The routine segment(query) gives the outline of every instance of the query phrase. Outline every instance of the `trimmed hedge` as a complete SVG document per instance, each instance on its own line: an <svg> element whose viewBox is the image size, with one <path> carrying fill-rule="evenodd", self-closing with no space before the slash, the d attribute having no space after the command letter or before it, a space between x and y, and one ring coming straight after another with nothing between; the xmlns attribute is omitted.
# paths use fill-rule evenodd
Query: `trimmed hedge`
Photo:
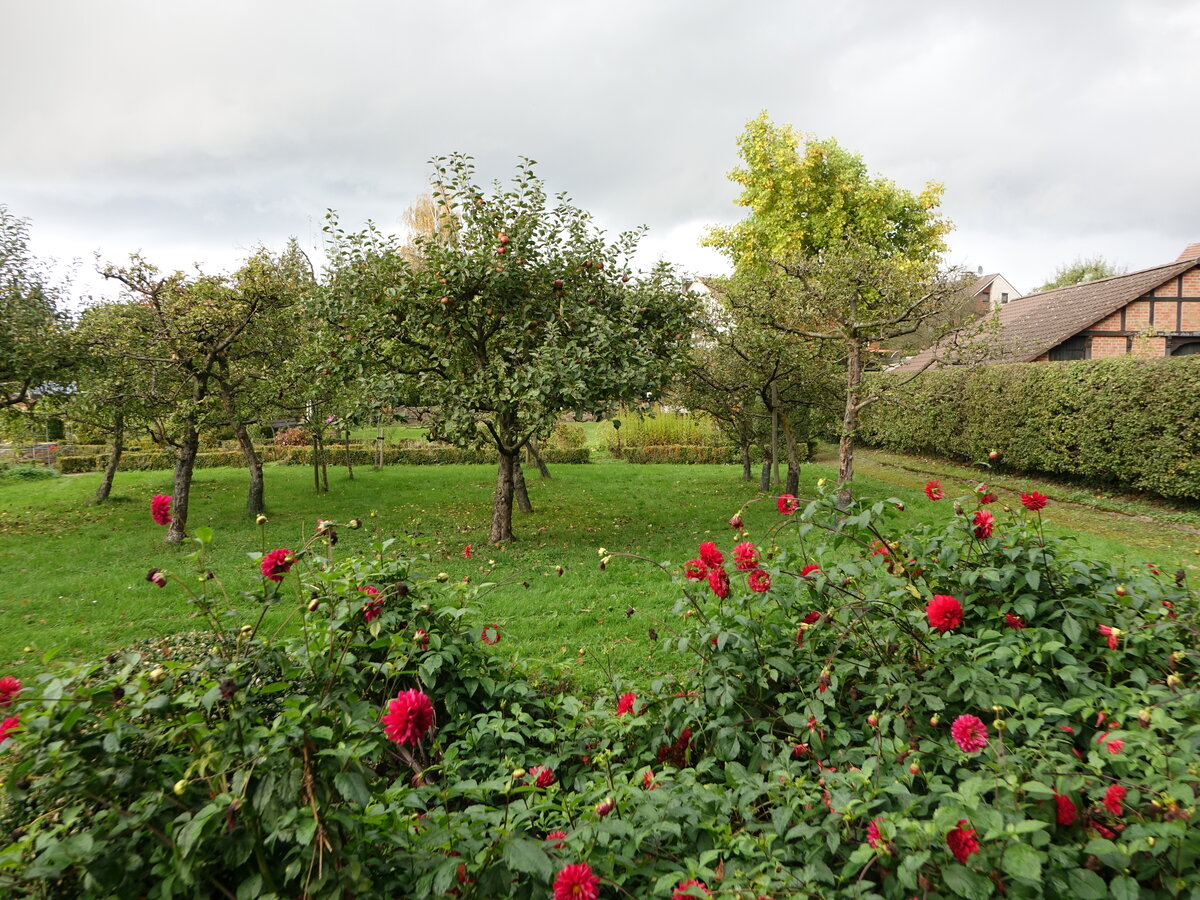
<svg viewBox="0 0 1200 900"><path fill-rule="evenodd" d="M859 436L864 443L889 450L971 461L983 460L995 449L1006 468L1134 489L1172 498L1200 499L1200 357L1149 359L1125 357L1110 360L1004 365L925 372L906 387L904 403L875 404L864 409Z"/></svg>
<svg viewBox="0 0 1200 900"><path fill-rule="evenodd" d="M624 447L619 457L628 463L649 464L661 463L678 464L731 464L741 461L738 449L727 446L675 445L651 445L643 447Z"/></svg>
<svg viewBox="0 0 1200 900"><path fill-rule="evenodd" d="M431 465L454 464L489 464L495 462L495 452L465 450L447 446L426 444L422 446L387 448L384 453L384 464ZM172 451L161 450L153 452L130 452L122 455L118 471L146 471L174 468L175 456ZM289 448L259 447L262 462L276 462L283 465L312 465L312 452L310 447L293 447ZM106 453L58 458L58 465L62 475L103 470L110 456ZM195 467L199 469L219 467L244 467L244 457L240 450L202 451L197 454ZM570 450L546 449L541 455L548 464L581 464L590 462L590 451L586 448ZM373 450L352 446L350 452L352 465L373 466L377 458ZM326 447L327 464L335 466L345 464L345 452L342 447Z"/></svg>

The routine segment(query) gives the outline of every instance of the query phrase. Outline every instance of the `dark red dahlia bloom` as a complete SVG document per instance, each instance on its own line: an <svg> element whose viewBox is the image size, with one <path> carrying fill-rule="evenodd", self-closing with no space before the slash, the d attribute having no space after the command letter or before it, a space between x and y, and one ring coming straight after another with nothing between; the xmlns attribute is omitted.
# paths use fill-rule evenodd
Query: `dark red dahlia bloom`
<svg viewBox="0 0 1200 900"><path fill-rule="evenodd" d="M943 632L952 630L960 625L963 619L963 608L957 599L950 595L935 595L926 606L927 619L931 627Z"/></svg>
<svg viewBox="0 0 1200 900"><path fill-rule="evenodd" d="M1122 632L1118 628L1104 625L1098 625L1099 633L1107 638L1107 645L1110 650L1117 650L1119 638Z"/></svg>
<svg viewBox="0 0 1200 900"><path fill-rule="evenodd" d="M802 620L803 623L810 626L817 623L822 618L822 613L818 611L810 611Z"/></svg>
<svg viewBox="0 0 1200 900"><path fill-rule="evenodd" d="M282 548L271 551L264 555L260 563L260 567L263 577L274 582L281 582L284 576L290 569L295 561L295 556L289 549Z"/></svg>
<svg viewBox="0 0 1200 900"><path fill-rule="evenodd" d="M777 498L777 507L780 513L784 515L791 515L799 508L799 501L794 495L788 494L784 494Z"/></svg>
<svg viewBox="0 0 1200 900"><path fill-rule="evenodd" d="M810 563L803 567L800 573L800 577L806 578L816 572L820 571L820 566L814 563Z"/></svg>
<svg viewBox="0 0 1200 900"><path fill-rule="evenodd" d="M494 624L490 624L482 629L481 634L481 639L485 644L492 645L496 644L500 639L500 632L498 626Z"/></svg>
<svg viewBox="0 0 1200 900"><path fill-rule="evenodd" d="M1030 492L1021 494L1021 501L1024 507L1030 511L1039 511L1045 507L1048 502L1048 498L1037 491Z"/></svg>
<svg viewBox="0 0 1200 900"><path fill-rule="evenodd" d="M1078 814L1078 810L1076 805L1069 796L1060 794L1054 790L1054 798L1056 806L1056 818L1057 824L1064 826L1069 826L1076 821Z"/></svg>
<svg viewBox="0 0 1200 900"><path fill-rule="evenodd" d="M694 898L706 896L711 896L711 892L704 882L692 879L689 879L684 881L680 881L673 893L671 900L690 900Z"/></svg>
<svg viewBox="0 0 1200 900"><path fill-rule="evenodd" d="M765 571L760 569L756 569L749 575L748 582L748 586L752 592L763 593L769 590L771 585L770 575Z"/></svg>
<svg viewBox="0 0 1200 900"><path fill-rule="evenodd" d="M925 484L924 491L931 501L938 501L944 498L944 493L938 480L930 480Z"/></svg>
<svg viewBox="0 0 1200 900"><path fill-rule="evenodd" d="M747 541L737 544L734 549L734 555L736 568L740 571L750 571L756 569L759 563L759 552L753 543Z"/></svg>
<svg viewBox="0 0 1200 900"><path fill-rule="evenodd" d="M708 571L708 567L704 561L699 558L695 558L684 563L684 572L686 579L694 581L700 581L707 577Z"/></svg>
<svg viewBox="0 0 1200 900"><path fill-rule="evenodd" d="M579 863L565 866L558 874L553 885L553 894L554 900L597 900L599 893L599 880L587 863Z"/></svg>
<svg viewBox="0 0 1200 900"><path fill-rule="evenodd" d="M357 590L371 598L361 609L365 622L369 623L381 615L383 606L383 599L377 589L371 586L360 586Z"/></svg>
<svg viewBox="0 0 1200 900"><path fill-rule="evenodd" d="M389 702L388 711L382 717L386 737L398 744L416 744L425 736L433 725L434 711L430 698L417 688L397 693L397 697Z"/></svg>
<svg viewBox="0 0 1200 900"><path fill-rule="evenodd" d="M565 840L567 836L566 832L561 830L555 830L550 832L546 836L545 841L551 844L552 848L562 850L565 846Z"/></svg>
<svg viewBox="0 0 1200 900"><path fill-rule="evenodd" d="M156 524L163 525L168 525L171 521L170 511L172 502L172 497L168 495L160 494L152 497L151 504L151 513L152 519Z"/></svg>
<svg viewBox="0 0 1200 900"><path fill-rule="evenodd" d="M728 595L730 587L730 582L727 573L722 568L714 568L709 570L707 577L710 587L714 594L724 600Z"/></svg>
<svg viewBox="0 0 1200 900"><path fill-rule="evenodd" d="M990 511L982 509L976 512L973 522L975 526L974 531L975 536L980 539L992 538L993 533L994 517Z"/></svg>
<svg viewBox="0 0 1200 900"><path fill-rule="evenodd" d="M0 726L0 744L3 744L20 726L19 716L12 716L4 719Z"/></svg>
<svg viewBox="0 0 1200 900"><path fill-rule="evenodd" d="M1127 792L1126 788L1118 784L1112 784L1106 791L1103 802L1107 810L1116 817L1122 814L1122 803Z"/></svg>
<svg viewBox="0 0 1200 900"><path fill-rule="evenodd" d="M1026 628L1026 625L1021 617L1007 611L1005 614L1006 625L1013 630L1022 630Z"/></svg>
<svg viewBox="0 0 1200 900"><path fill-rule="evenodd" d="M959 821L955 829L949 832L946 839L948 846L958 862L965 865L970 855L979 852L979 843L974 829L969 827L968 820L964 819Z"/></svg>
<svg viewBox="0 0 1200 900"><path fill-rule="evenodd" d="M723 554L718 550L713 542L708 541L700 544L699 549L699 555L701 560L710 568L715 568L723 566L724 562Z"/></svg>
<svg viewBox="0 0 1200 900"><path fill-rule="evenodd" d="M529 768L529 774L538 788L547 788L555 782L555 776L553 771L550 767L542 765L537 765Z"/></svg>
<svg viewBox="0 0 1200 900"><path fill-rule="evenodd" d="M17 678L13 676L4 676L0 681L0 708L7 708L12 702L22 689L22 682Z"/></svg>
<svg viewBox="0 0 1200 900"><path fill-rule="evenodd" d="M616 710L616 715L618 716L633 712L636 700L636 696L634 692L625 692L619 699Z"/></svg>
<svg viewBox="0 0 1200 900"><path fill-rule="evenodd" d="M161 588L166 586L167 581L166 577L161 570L155 568L150 570L149 570L146 576L146 580Z"/></svg>

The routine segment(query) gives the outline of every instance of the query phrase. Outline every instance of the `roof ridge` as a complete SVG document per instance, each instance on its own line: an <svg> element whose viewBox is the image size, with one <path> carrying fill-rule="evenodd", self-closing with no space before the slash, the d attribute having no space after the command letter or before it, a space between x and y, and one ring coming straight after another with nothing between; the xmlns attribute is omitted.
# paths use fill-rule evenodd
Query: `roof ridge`
<svg viewBox="0 0 1200 900"><path fill-rule="evenodd" d="M1171 262L1149 267L1142 269L1085 281L1071 285L1067 285L1040 292L1028 294L1018 299L1022 300L1047 295L1055 292L1099 284L1110 280L1129 277L1162 269L1196 262L1196 260L1176 260Z"/></svg>

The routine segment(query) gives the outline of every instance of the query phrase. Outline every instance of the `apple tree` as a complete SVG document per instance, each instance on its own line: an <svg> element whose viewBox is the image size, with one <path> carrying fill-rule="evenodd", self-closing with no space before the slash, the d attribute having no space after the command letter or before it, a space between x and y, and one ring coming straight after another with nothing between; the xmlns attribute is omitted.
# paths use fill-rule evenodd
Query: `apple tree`
<svg viewBox="0 0 1200 900"><path fill-rule="evenodd" d="M682 279L662 262L649 271L634 271L632 261L642 230L626 232L609 242L587 213L562 194L550 199L530 160L520 162L510 187L479 188L470 157L456 155L434 160L433 207L441 221L415 237L415 254L373 227L349 234L333 218L329 225L329 268L323 301L325 317L342 337L336 345L350 374L371 370L384 377L407 382L433 411L429 436L461 446L494 446L499 460L490 536L492 544L512 540L512 503L519 476L519 453L530 441L545 438L565 410L605 416L620 404L660 392L684 357L690 340L693 298L684 291Z"/></svg>

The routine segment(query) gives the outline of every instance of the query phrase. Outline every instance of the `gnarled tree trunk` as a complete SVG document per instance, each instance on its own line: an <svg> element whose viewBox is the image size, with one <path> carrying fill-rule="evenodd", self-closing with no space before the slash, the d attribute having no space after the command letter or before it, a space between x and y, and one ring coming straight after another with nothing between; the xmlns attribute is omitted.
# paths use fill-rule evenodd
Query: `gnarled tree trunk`
<svg viewBox="0 0 1200 900"><path fill-rule="evenodd" d="M859 409L858 405L861 381L861 362L862 348L858 340L850 341L848 349L846 403L839 443L839 467L838 478L841 485L838 496L838 503L841 508L847 508L852 498L850 486L854 472L854 440L857 429Z"/></svg>
<svg viewBox="0 0 1200 900"><path fill-rule="evenodd" d="M168 544L180 544L185 539L192 476L199 444L199 434L194 420L189 420L185 423L181 440L176 452L176 460L173 483L172 518L164 542Z"/></svg>
<svg viewBox="0 0 1200 900"><path fill-rule="evenodd" d="M519 510L524 513L533 513L533 508L529 498L522 467L518 457L514 457L514 488Z"/></svg>
<svg viewBox="0 0 1200 900"><path fill-rule="evenodd" d="M489 538L489 543L496 544L513 541L512 522L512 511L515 486L514 455L501 449L499 455L497 484L494 497L493 514Z"/></svg>
<svg viewBox="0 0 1200 900"><path fill-rule="evenodd" d="M530 440L528 446L529 452L539 471L540 476L545 479L550 479L552 475L541 455L538 443L534 440Z"/></svg>
<svg viewBox="0 0 1200 900"><path fill-rule="evenodd" d="M118 469L124 446L124 413L119 409L114 416L112 443L108 462L102 480L93 498L96 503L101 503L107 500L110 494L115 475Z"/></svg>
<svg viewBox="0 0 1200 900"><path fill-rule="evenodd" d="M785 489L784 493L796 496L799 492L799 462L796 447L795 437L790 424L790 418L782 414L781 419L786 443L788 458L788 468Z"/></svg>
<svg viewBox="0 0 1200 900"><path fill-rule="evenodd" d="M743 474L743 480L748 481L752 481L752 463L750 451L750 443L744 442L741 447Z"/></svg>
<svg viewBox="0 0 1200 900"><path fill-rule="evenodd" d="M760 484L760 492L765 493L769 493L771 489L771 477L772 459L769 452L764 454L761 471Z"/></svg>

